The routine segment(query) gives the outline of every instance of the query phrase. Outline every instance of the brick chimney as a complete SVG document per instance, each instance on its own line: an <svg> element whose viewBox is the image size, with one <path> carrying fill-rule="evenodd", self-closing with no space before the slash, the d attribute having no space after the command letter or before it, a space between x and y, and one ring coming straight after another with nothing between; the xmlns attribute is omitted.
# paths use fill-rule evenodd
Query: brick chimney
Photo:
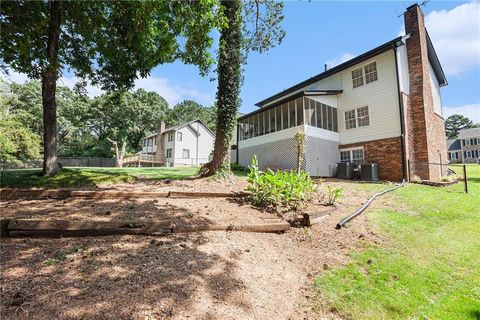
<svg viewBox="0 0 480 320"><path fill-rule="evenodd" d="M407 140L405 153L411 162L411 174L429 180L439 180L441 176L446 174L446 166L434 165L429 165L425 163L447 163L447 154L445 130L443 118L435 113L432 92L432 86L429 75L429 64L427 38L423 13L418 5L414 4L408 8L404 15L405 31L409 36L406 40L406 44L410 83L410 92L408 102L405 108L405 135Z"/></svg>
<svg viewBox="0 0 480 320"><path fill-rule="evenodd" d="M156 139L156 160L162 163L165 164L165 159L164 140L163 134L165 131L165 122L161 121L158 126L158 133Z"/></svg>

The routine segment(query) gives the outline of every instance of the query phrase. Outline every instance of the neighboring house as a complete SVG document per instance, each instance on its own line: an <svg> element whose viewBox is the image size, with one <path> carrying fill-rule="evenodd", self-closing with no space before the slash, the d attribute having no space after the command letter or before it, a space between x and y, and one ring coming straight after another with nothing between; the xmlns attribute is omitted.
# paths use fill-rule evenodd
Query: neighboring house
<svg viewBox="0 0 480 320"><path fill-rule="evenodd" d="M448 154L448 158L451 163L479 163L480 159L480 128L473 128L469 129L464 129L459 131L458 139L453 139L447 140L447 145L449 145Z"/></svg>
<svg viewBox="0 0 480 320"><path fill-rule="evenodd" d="M424 24L424 16L418 5L411 5L404 14L406 35L394 39L382 45L261 101L257 103L258 110L239 117L238 132L238 163L245 166L249 164L253 155L257 155L262 170L267 167L284 168L296 168L296 158L294 136L298 130L306 133L306 149L303 169L313 176L334 176L337 162L378 163L380 179L399 180L407 177L407 163L435 163L448 161L440 91L440 87L447 85L447 81ZM424 179L438 180L442 174L438 165L411 166L412 173Z"/></svg>
<svg viewBox="0 0 480 320"><path fill-rule="evenodd" d="M210 156L213 150L215 135L204 123L199 120L195 120L179 125L165 129L165 124L162 122L159 126L158 133L146 137L142 139L142 149L141 154L155 155L157 161L165 164L165 166L191 166L200 165L206 163L210 160Z"/></svg>
<svg viewBox="0 0 480 320"><path fill-rule="evenodd" d="M461 147L461 143L459 139L447 139L448 157L449 163L462 163L463 161L462 151Z"/></svg>

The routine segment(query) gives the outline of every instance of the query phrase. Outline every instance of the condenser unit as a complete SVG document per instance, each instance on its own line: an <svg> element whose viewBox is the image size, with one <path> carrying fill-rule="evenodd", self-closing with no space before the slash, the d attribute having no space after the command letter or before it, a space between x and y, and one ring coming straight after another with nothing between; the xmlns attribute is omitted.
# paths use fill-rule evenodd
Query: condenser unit
<svg viewBox="0 0 480 320"><path fill-rule="evenodd" d="M337 174L338 178L345 179L352 179L354 176L354 164L349 162L339 162L341 163L337 163Z"/></svg>
<svg viewBox="0 0 480 320"><path fill-rule="evenodd" d="M366 181L377 181L379 180L378 175L378 165L376 164L362 164L360 170L360 172L361 180Z"/></svg>

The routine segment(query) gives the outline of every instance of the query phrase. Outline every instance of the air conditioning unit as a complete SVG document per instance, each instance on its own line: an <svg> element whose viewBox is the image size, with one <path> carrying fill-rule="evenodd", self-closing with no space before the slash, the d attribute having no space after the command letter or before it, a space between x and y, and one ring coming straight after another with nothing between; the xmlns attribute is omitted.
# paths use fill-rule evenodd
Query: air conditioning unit
<svg viewBox="0 0 480 320"><path fill-rule="evenodd" d="M354 164L349 162L339 162L341 163L337 163L337 174L338 178L345 179L352 179L354 176Z"/></svg>
<svg viewBox="0 0 480 320"><path fill-rule="evenodd" d="M378 165L376 164L362 164L360 170L360 172L361 180L366 181L377 181L379 180L378 175Z"/></svg>

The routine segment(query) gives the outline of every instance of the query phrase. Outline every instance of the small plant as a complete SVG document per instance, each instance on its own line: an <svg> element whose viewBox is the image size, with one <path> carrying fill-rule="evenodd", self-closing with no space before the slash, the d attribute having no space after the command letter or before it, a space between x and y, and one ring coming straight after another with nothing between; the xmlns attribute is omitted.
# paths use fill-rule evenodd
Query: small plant
<svg viewBox="0 0 480 320"><path fill-rule="evenodd" d="M233 161L230 165L231 171L242 172L249 172L249 169L246 167L244 167L234 162Z"/></svg>
<svg viewBox="0 0 480 320"><path fill-rule="evenodd" d="M301 166L303 161L305 150L305 134L303 131L299 131L295 134L294 138L296 146L297 152L297 174L300 174L301 170Z"/></svg>
<svg viewBox="0 0 480 320"><path fill-rule="evenodd" d="M336 188L329 185L327 185L327 188L328 192L327 197L325 201L325 205L330 206L334 205L337 201L340 196L341 198L342 193L342 189L340 188Z"/></svg>
<svg viewBox="0 0 480 320"><path fill-rule="evenodd" d="M304 201L309 199L315 188L314 182L306 172L301 172L298 174L294 171L279 171L275 172L270 169L264 172L259 171L258 160L254 154L247 181L251 184L246 188L251 194L249 200L253 205L261 207L270 207L275 208L282 205L288 209L298 209Z"/></svg>

